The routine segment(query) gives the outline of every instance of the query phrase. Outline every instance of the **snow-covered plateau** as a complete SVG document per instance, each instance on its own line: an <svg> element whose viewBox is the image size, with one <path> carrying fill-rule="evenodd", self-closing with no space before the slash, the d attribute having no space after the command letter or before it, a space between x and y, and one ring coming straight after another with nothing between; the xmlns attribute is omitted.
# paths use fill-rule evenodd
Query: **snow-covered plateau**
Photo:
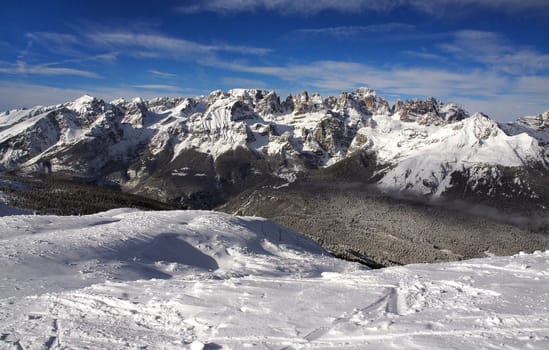
<svg viewBox="0 0 549 350"><path fill-rule="evenodd" d="M549 251L438 264L409 265L370 271L362 265L335 259L312 241L267 220L255 217L237 217L209 211L176 211L148 212L126 209L118 209L93 215L70 217L19 215L0 216L0 349L336 349L549 349Z"/></svg>
<svg viewBox="0 0 549 350"><path fill-rule="evenodd" d="M211 208L246 188L268 181L278 187L314 170L328 168L358 155L363 163L356 179L377 184L382 190L436 198L444 195L489 197L497 201L515 199L548 205L546 187L540 179L547 179L549 147L549 111L508 123L500 123L481 113L470 114L455 103L444 103L435 99L399 101L392 106L372 89L362 88L352 92L324 98L317 94L302 93L288 96L284 101L273 91L238 89L193 98L121 99L109 103L87 95L61 105L12 110L0 115L0 171L17 171L29 174L49 174L120 186L124 190L180 205L185 208Z"/></svg>

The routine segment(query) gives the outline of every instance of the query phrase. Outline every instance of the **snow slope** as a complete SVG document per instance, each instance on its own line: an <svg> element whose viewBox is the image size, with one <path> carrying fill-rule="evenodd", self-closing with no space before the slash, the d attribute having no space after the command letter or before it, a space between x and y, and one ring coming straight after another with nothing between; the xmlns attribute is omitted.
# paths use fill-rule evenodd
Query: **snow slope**
<svg viewBox="0 0 549 350"><path fill-rule="evenodd" d="M172 349L274 349L328 348L339 349L546 349L549 345L549 252L474 260L434 265L414 265L370 271L358 265L332 258L310 240L260 218L238 217L206 211L145 212L123 209L82 217L10 216L0 217L0 348L13 349L45 348Z"/></svg>
<svg viewBox="0 0 549 350"><path fill-rule="evenodd" d="M372 140L372 147L376 152L379 161L388 165L379 184L387 190L406 189L420 194L439 196L451 187L452 173L472 169L473 176L468 181L477 181L486 176L484 169L498 166L512 168L520 167L530 164L544 164L544 150L536 140L525 133L509 136L500 129L497 123L485 115L478 113L461 121L441 126L412 124L391 118L382 117L374 118L379 127L359 129L359 133Z"/></svg>

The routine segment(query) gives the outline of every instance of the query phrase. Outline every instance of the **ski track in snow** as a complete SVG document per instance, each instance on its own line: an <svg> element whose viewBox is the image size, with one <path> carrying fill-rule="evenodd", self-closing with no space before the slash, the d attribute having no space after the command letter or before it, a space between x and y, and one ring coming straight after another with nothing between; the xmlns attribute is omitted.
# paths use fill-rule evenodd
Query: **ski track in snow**
<svg viewBox="0 0 549 350"><path fill-rule="evenodd" d="M200 211L144 212L132 210L115 210L94 215L78 217L32 216L3 216L0 222L0 349L306 349L549 349L549 251L440 264L423 264L374 270L330 257L312 241L263 219Z"/></svg>

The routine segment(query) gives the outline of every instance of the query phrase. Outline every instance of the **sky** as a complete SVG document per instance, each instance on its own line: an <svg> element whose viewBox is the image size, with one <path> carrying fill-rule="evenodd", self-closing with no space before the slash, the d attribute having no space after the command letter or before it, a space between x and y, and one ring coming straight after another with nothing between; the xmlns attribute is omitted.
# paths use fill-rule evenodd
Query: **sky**
<svg viewBox="0 0 549 350"><path fill-rule="evenodd" d="M283 98L289 93L318 92L325 96L364 87L372 88L389 101L432 97L461 105L471 113L483 112L498 120L505 121L526 115L535 115L549 109L549 3L545 0L313 0L244 0L72 1L53 0L49 1L5 0L0 6L0 110L61 103L74 99L86 93L107 100L123 97L199 96L218 89L255 88L274 90Z"/></svg>

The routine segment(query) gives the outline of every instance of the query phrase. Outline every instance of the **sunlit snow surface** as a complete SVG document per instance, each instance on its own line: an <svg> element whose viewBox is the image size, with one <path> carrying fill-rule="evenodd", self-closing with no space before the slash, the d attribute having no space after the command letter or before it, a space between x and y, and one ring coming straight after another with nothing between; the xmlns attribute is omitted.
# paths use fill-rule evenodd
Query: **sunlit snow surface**
<svg viewBox="0 0 549 350"><path fill-rule="evenodd" d="M414 265L376 270L331 258L312 241L263 219L200 211L145 212L124 209L83 217L29 216L0 216L0 348L12 349L221 349L325 349L549 349L549 252L430 265Z"/></svg>

